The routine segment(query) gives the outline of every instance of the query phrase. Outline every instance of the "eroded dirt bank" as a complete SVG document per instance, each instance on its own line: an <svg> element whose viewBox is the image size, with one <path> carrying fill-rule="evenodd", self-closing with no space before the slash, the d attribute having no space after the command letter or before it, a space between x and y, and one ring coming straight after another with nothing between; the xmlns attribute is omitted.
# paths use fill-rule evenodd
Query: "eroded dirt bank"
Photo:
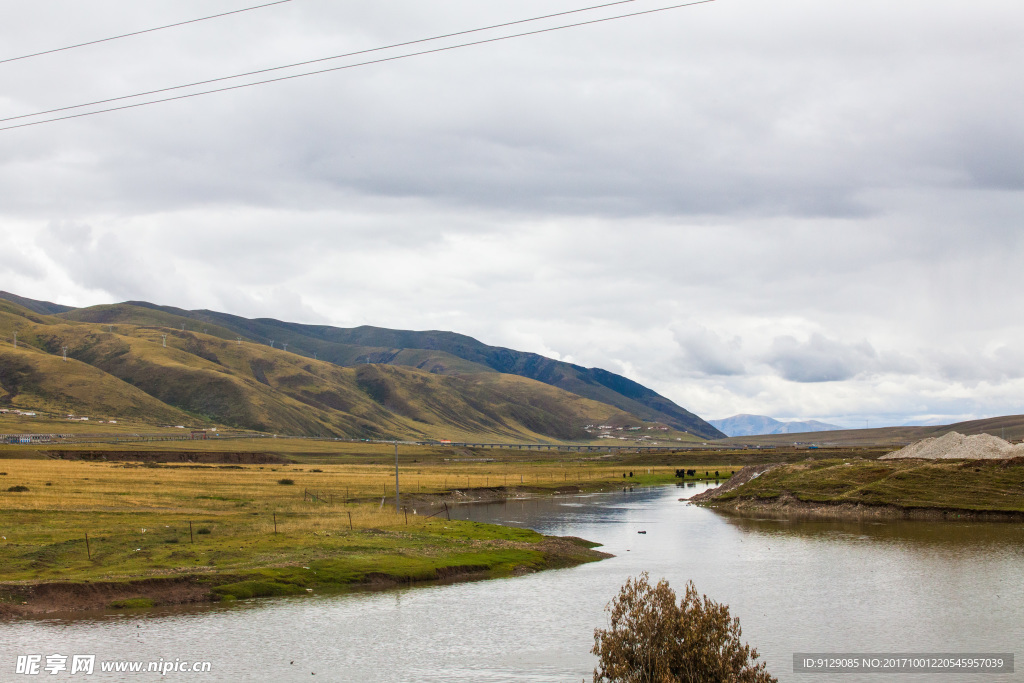
<svg viewBox="0 0 1024 683"><path fill-rule="evenodd" d="M778 464L763 464L744 467L720 486L712 489L707 490L693 496L687 500L694 503L700 503L716 499L727 493L732 491L749 482L767 472L779 466Z"/></svg>
<svg viewBox="0 0 1024 683"><path fill-rule="evenodd" d="M906 508L893 505L878 505L839 503L819 503L802 501L787 493L773 499L739 498L724 501L706 500L697 504L724 512L736 514L834 519L862 519L866 518L885 519L903 519L937 521L945 520L1019 522L1024 521L1024 512L981 511L958 509L924 508Z"/></svg>

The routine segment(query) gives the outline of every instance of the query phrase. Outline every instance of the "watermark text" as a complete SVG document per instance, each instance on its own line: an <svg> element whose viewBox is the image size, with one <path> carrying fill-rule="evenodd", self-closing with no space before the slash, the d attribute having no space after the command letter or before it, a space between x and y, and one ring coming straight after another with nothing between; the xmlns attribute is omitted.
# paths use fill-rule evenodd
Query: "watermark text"
<svg viewBox="0 0 1024 683"><path fill-rule="evenodd" d="M88 676L97 672L108 673L126 673L153 674L164 676L173 673L211 673L213 663L206 661L196 661L177 659L172 660L164 659L153 661L107 660L97 660L97 656L92 654L70 655L55 653L50 655L33 654L17 656L14 674L25 676L42 676L63 674Z"/></svg>

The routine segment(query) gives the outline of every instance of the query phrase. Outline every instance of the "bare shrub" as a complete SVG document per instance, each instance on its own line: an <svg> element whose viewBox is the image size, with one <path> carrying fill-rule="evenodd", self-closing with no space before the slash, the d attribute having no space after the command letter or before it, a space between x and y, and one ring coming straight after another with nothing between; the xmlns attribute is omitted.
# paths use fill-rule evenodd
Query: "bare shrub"
<svg viewBox="0 0 1024 683"><path fill-rule="evenodd" d="M595 645L592 652L600 658L594 673L594 683L777 683L777 679L768 674L765 663L755 664L759 653L742 643L739 618L730 618L728 606L715 603L706 596L699 596L692 581L688 582L684 598L677 605L675 593L664 579L652 587L646 572L635 579L630 578L608 608L610 615L610 629L595 629Z"/></svg>

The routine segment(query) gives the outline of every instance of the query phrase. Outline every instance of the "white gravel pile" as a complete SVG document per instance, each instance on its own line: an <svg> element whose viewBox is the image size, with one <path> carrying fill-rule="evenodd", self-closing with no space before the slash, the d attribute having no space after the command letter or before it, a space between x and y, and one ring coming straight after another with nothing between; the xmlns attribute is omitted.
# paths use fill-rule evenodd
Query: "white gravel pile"
<svg viewBox="0 0 1024 683"><path fill-rule="evenodd" d="M956 432L950 432L941 437L924 439L880 458L885 459L917 458L924 459L1007 459L1024 456L1024 444L1014 445L997 437L987 434L965 436Z"/></svg>

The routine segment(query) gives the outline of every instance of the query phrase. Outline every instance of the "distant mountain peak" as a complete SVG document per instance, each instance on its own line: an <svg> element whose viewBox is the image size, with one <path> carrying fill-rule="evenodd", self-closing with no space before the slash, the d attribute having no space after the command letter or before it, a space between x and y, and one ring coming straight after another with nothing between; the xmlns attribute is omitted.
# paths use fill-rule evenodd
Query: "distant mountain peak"
<svg viewBox="0 0 1024 683"><path fill-rule="evenodd" d="M718 420L709 420L711 424L730 437L743 436L758 436L762 435L815 432L841 430L846 428L814 420L803 420L781 421L767 416L744 414L741 414Z"/></svg>

